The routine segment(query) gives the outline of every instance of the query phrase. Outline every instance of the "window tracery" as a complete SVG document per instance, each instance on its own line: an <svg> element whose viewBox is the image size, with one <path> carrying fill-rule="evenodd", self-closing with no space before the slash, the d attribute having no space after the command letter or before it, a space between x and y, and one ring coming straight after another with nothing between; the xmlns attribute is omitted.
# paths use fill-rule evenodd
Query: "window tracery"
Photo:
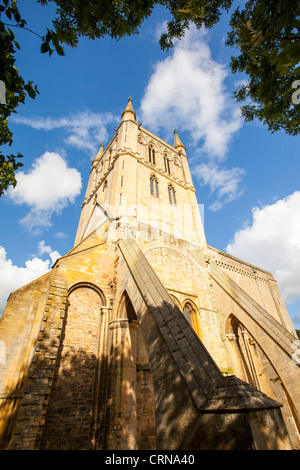
<svg viewBox="0 0 300 470"><path fill-rule="evenodd" d="M156 162L155 155L155 150L153 144L149 144L148 149L148 156L149 162L153 164L154 166Z"/></svg>
<svg viewBox="0 0 300 470"><path fill-rule="evenodd" d="M164 154L164 163L165 171L169 174L171 174L170 168L170 164L169 157L168 158L167 154Z"/></svg>
<svg viewBox="0 0 300 470"><path fill-rule="evenodd" d="M168 189L169 203L172 205L177 205L176 196L176 192L173 186L169 184Z"/></svg>
<svg viewBox="0 0 300 470"><path fill-rule="evenodd" d="M153 196L158 198L159 196L159 185L158 180L155 175L151 175L150 180L150 194Z"/></svg>

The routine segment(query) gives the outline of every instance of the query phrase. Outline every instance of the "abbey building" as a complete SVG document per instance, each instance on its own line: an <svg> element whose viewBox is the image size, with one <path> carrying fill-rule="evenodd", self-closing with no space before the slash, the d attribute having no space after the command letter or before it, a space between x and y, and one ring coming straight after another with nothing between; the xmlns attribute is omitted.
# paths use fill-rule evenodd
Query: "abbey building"
<svg viewBox="0 0 300 470"><path fill-rule="evenodd" d="M93 162L73 248L57 261L50 272L12 293L0 324L0 342L4 352L0 365L0 449L184 450L300 449L300 372L297 337L276 282L272 274L233 257L207 244L185 148L176 131L172 146L139 125L130 99L120 120L118 129L106 148L102 145Z"/></svg>

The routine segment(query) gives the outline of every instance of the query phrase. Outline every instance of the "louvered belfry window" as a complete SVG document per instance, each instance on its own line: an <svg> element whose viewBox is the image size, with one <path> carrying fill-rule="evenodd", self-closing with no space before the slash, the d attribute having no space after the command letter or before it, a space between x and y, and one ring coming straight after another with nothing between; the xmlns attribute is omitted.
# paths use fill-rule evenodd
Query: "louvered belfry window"
<svg viewBox="0 0 300 470"><path fill-rule="evenodd" d="M150 180L150 194L158 198L159 196L159 184L157 179L155 175L151 175Z"/></svg>
<svg viewBox="0 0 300 470"><path fill-rule="evenodd" d="M176 193L174 187L171 185L168 186L169 203L175 205L176 205Z"/></svg>
<svg viewBox="0 0 300 470"><path fill-rule="evenodd" d="M149 162L153 164L154 166L155 164L155 152L154 148L152 144L150 144L148 149L149 155Z"/></svg>

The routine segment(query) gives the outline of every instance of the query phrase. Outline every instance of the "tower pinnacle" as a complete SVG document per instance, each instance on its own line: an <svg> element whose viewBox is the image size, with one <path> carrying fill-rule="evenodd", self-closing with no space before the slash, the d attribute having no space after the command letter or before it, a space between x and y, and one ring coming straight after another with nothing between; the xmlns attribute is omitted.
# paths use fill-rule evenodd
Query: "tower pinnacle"
<svg viewBox="0 0 300 470"><path fill-rule="evenodd" d="M123 121L127 119L132 119L132 114L134 118L135 121L136 119L136 115L132 105L132 99L133 98L129 97L127 106L126 107L122 114L122 119Z"/></svg>
<svg viewBox="0 0 300 470"><path fill-rule="evenodd" d="M99 150L95 158L94 157L93 164L94 164L99 161L101 157L103 154L104 143L102 142Z"/></svg>
<svg viewBox="0 0 300 470"><path fill-rule="evenodd" d="M177 130L174 130L175 137L174 138L174 148L176 149L180 149L180 148L184 150L185 152L185 147L182 143L178 135Z"/></svg>

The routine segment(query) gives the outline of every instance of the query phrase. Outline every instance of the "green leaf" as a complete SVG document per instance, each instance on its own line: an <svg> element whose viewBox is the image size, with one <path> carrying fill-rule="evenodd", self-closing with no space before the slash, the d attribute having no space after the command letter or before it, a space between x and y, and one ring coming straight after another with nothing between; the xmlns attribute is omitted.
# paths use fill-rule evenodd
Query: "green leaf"
<svg viewBox="0 0 300 470"><path fill-rule="evenodd" d="M63 46L57 45L54 47L56 48L56 52L61 56L64 56L65 54L64 49L61 47Z"/></svg>
<svg viewBox="0 0 300 470"><path fill-rule="evenodd" d="M18 11L14 11L14 17L17 23L19 23L19 22L21 19L21 17Z"/></svg>
<svg viewBox="0 0 300 470"><path fill-rule="evenodd" d="M49 43L51 39L52 33L47 27L47 33L45 39L45 41Z"/></svg>
<svg viewBox="0 0 300 470"><path fill-rule="evenodd" d="M295 68L294 72L296 77L299 78L300 78L300 66L299 66Z"/></svg>
<svg viewBox="0 0 300 470"><path fill-rule="evenodd" d="M59 39L56 33L52 31L51 33L51 37L53 44L55 47L59 45Z"/></svg>
<svg viewBox="0 0 300 470"><path fill-rule="evenodd" d="M48 42L44 42L43 44L42 42L41 48L41 52L44 53L48 53L46 52L50 51L50 47Z"/></svg>
<svg viewBox="0 0 300 470"><path fill-rule="evenodd" d="M12 17L11 12L9 9L6 9L5 13L7 17L11 20Z"/></svg>

